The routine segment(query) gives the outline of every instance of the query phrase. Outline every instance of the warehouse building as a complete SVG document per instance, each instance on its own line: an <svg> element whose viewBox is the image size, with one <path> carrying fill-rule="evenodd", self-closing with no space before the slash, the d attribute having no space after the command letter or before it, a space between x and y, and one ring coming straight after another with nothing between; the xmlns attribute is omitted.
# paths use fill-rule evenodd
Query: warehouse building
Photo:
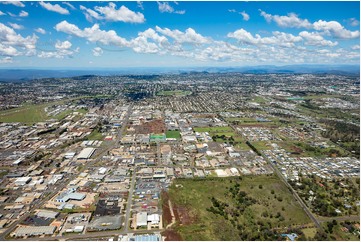
<svg viewBox="0 0 361 242"><path fill-rule="evenodd" d="M30 226L28 227L19 227L11 234L15 237L33 236L48 235L53 235L56 229L56 226Z"/></svg>
<svg viewBox="0 0 361 242"><path fill-rule="evenodd" d="M79 160L84 159L88 159L92 156L95 151L95 148L85 148L78 154L77 159Z"/></svg>

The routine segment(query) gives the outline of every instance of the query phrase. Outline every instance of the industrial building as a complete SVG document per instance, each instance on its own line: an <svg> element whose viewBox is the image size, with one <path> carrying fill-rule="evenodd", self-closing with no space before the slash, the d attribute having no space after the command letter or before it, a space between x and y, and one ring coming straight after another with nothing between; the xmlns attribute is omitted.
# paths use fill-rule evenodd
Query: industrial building
<svg viewBox="0 0 361 242"><path fill-rule="evenodd" d="M29 226L27 227L19 227L11 234L15 237L33 236L48 235L52 235L56 229L56 226Z"/></svg>
<svg viewBox="0 0 361 242"><path fill-rule="evenodd" d="M79 160L84 159L88 159L92 156L95 151L95 148L85 148L78 154L77 159Z"/></svg>

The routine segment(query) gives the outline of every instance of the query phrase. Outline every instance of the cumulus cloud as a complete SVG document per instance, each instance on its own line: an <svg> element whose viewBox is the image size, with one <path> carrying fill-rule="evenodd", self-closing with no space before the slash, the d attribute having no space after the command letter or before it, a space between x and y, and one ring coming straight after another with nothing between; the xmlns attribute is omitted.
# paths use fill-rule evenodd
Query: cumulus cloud
<svg viewBox="0 0 361 242"><path fill-rule="evenodd" d="M161 13L169 13L182 14L180 15L185 14L186 11L184 10L176 10L167 2L157 2L158 4L158 8ZM177 3L176 3L177 5L179 4Z"/></svg>
<svg viewBox="0 0 361 242"><path fill-rule="evenodd" d="M98 47L94 47L92 51L94 56L98 56L97 57L102 55L103 53L103 52L102 48Z"/></svg>
<svg viewBox="0 0 361 242"><path fill-rule="evenodd" d="M321 31L328 35L330 35L336 38L343 39L352 39L357 38L361 35L359 31L351 31L344 28L339 22L335 21L326 21L320 20L318 21L313 23L313 28L318 31Z"/></svg>
<svg viewBox="0 0 361 242"><path fill-rule="evenodd" d="M5 15L7 14L3 12L1 10L0 12L0 16Z"/></svg>
<svg viewBox="0 0 361 242"><path fill-rule="evenodd" d="M310 28L313 26L312 25L307 19L303 19L299 18L297 14L293 13L288 13L287 16L273 15L267 13L261 10L258 11L260 11L260 15L264 17L267 22L271 22L272 21L276 22L277 25L281 27L302 28Z"/></svg>
<svg viewBox="0 0 361 242"><path fill-rule="evenodd" d="M113 30L105 31L100 29L98 24L94 24L91 28L86 28L83 30L79 29L76 25L68 23L68 22L64 20L56 25L55 28L58 32L62 32L79 37L84 38L91 42L98 42L105 45L126 46L128 45L128 41L125 39L117 35L117 33Z"/></svg>
<svg viewBox="0 0 361 242"><path fill-rule="evenodd" d="M5 25L1 23L0 24L0 41L1 45L0 49L0 55L11 56L26 55L30 55L34 53L35 51L37 41L38 37L36 35L24 37L19 34L16 33L14 29Z"/></svg>
<svg viewBox="0 0 361 242"><path fill-rule="evenodd" d="M294 43L301 41L303 39L299 36L294 36L294 35L282 32L276 31L272 32L273 36L269 37L261 37L258 33L254 36L249 32L242 28L234 32L228 33L227 37L235 39L241 43L245 44L254 45L277 45L285 47L294 47Z"/></svg>
<svg viewBox="0 0 361 242"><path fill-rule="evenodd" d="M41 51L38 53L38 57L41 58L56 58L61 59L67 57L69 58L73 57L74 54L79 52L79 48L74 49L76 50L71 49L72 45L72 43L67 40L62 42L62 41L57 40L57 41L54 46L56 50L52 51Z"/></svg>
<svg viewBox="0 0 361 242"><path fill-rule="evenodd" d="M248 14L244 11L240 12L241 16L242 14L243 20L248 21L250 18L249 14Z"/></svg>
<svg viewBox="0 0 361 242"><path fill-rule="evenodd" d="M103 7L99 6L94 7L94 10L86 8L87 7L81 6L80 7L80 8L84 13L88 21L92 21L93 18L99 20L104 20L116 22L138 23L142 23L146 21L143 14L139 12L135 12L122 5L118 10L116 4L110 2L108 5Z"/></svg>
<svg viewBox="0 0 361 242"><path fill-rule="evenodd" d="M11 4L18 7L25 7L25 5L20 1L4 1L0 3L5 4Z"/></svg>
<svg viewBox="0 0 361 242"><path fill-rule="evenodd" d="M171 30L167 28L161 28L157 26L156 27L156 31L160 33L169 37L173 38L175 42L180 43L200 44L210 43L210 39L203 36L197 33L194 29L190 28L186 29L186 31L184 32L177 30Z"/></svg>
<svg viewBox="0 0 361 242"><path fill-rule="evenodd" d="M350 48L353 50L360 50L360 45L354 45Z"/></svg>
<svg viewBox="0 0 361 242"><path fill-rule="evenodd" d="M55 45L55 48L59 50L60 49L70 49L72 45L72 43L66 40L67 41L61 42L62 41L57 41Z"/></svg>
<svg viewBox="0 0 361 242"><path fill-rule="evenodd" d="M12 28L17 30L24 29L24 26L20 25L16 23L8 23Z"/></svg>
<svg viewBox="0 0 361 242"><path fill-rule="evenodd" d="M326 40L319 34L320 33L303 31L299 33L299 36L303 37L306 41L305 44L309 45L322 46L335 46L339 43L336 41L337 42L328 41L330 40Z"/></svg>
<svg viewBox="0 0 361 242"><path fill-rule="evenodd" d="M35 30L35 31L41 34L46 34L46 31L42 28L38 28L36 29Z"/></svg>
<svg viewBox="0 0 361 242"><path fill-rule="evenodd" d="M50 11L56 12L60 14L67 15L69 14L69 11L66 9L62 7L58 4L55 4L53 5L50 3L39 2L40 5L44 8Z"/></svg>

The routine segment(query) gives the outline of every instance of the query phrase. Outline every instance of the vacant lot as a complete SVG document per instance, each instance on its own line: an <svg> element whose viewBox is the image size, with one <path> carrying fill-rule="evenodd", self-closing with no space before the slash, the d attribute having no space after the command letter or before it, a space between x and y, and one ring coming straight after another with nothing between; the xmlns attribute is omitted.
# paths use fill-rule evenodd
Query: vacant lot
<svg viewBox="0 0 361 242"><path fill-rule="evenodd" d="M277 177L273 176L250 176L238 178L214 178L199 180L192 179L182 180L175 180L169 191L170 199L174 203L178 214L178 225L174 228L184 240L271 240L278 239L278 236L284 227L294 226L308 224L311 222L282 181Z"/></svg>

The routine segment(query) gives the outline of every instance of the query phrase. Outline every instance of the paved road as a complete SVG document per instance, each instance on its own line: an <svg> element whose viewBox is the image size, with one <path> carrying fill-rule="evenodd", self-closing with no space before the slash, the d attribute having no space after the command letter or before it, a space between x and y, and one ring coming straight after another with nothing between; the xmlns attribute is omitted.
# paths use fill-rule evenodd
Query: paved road
<svg viewBox="0 0 361 242"><path fill-rule="evenodd" d="M130 186L128 198L126 211L125 220L125 224L123 232L128 234L129 228L130 214L132 205L132 201L134 189L136 178L136 169L133 170L131 185Z"/></svg>
<svg viewBox="0 0 361 242"><path fill-rule="evenodd" d="M112 230L113 231L111 231L89 232L85 234L66 234L61 237L50 237L38 238L40 237L32 238L22 239L22 241L34 241L34 239L37 241L63 241L79 239L90 240L91 238L108 237L116 237L120 235L126 235L127 233L128 232L116 231ZM154 229L150 230L143 230L131 231L131 233L136 234L141 234L158 232L162 232L164 230L162 229ZM17 239L13 239L14 241Z"/></svg>

